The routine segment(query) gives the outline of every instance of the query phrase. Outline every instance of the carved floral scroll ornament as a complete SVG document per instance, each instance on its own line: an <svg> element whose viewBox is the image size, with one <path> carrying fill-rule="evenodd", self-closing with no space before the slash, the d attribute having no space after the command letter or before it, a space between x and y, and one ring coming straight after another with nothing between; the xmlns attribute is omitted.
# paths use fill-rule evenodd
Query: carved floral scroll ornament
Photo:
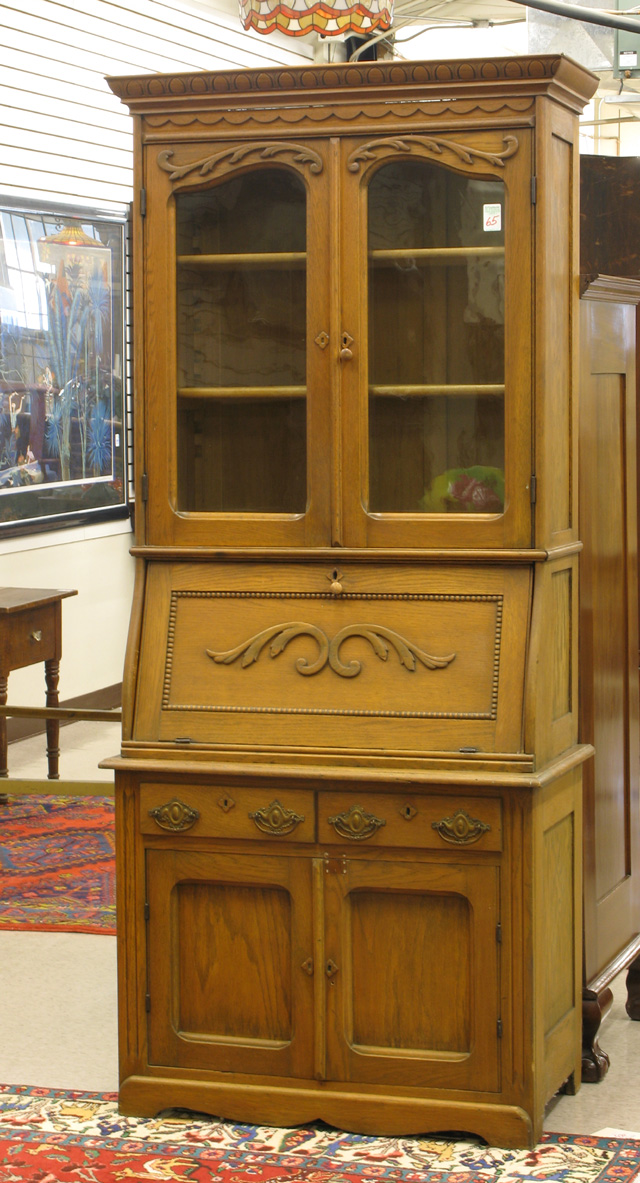
<svg viewBox="0 0 640 1183"><path fill-rule="evenodd" d="M321 156L311 148L297 143L274 141L268 141L226 149L207 156L181 165L172 163L173 150L165 149L158 154L157 162L160 168L169 173L171 181L176 181L197 170L201 177L206 177L213 173L222 165L232 166L250 161L266 161L289 154L295 163L308 165L311 173L318 174L322 172L323 164Z"/></svg>
<svg viewBox="0 0 640 1183"><path fill-rule="evenodd" d="M455 653L440 657L434 657L386 626L365 624L345 626L331 639L317 626L308 623L295 621L275 625L263 630L232 649L222 652L207 649L206 653L215 663L231 664L241 657L241 664L244 669L258 660L263 649L271 642L269 649L270 656L274 658L281 654L289 643L298 636L310 636L318 644L318 657L310 663L305 657L299 657L295 663L296 670L306 677L320 672L328 663L331 669L341 677L356 677L361 671L362 663L354 659L346 663L340 659L341 645L350 637L360 637L369 642L376 656L383 661L387 660L391 647L397 653L401 665L411 672L415 671L417 661L432 670L448 666L455 658Z"/></svg>
<svg viewBox="0 0 640 1183"><path fill-rule="evenodd" d="M425 151L438 155L446 151L453 153L463 164L473 165L477 160L499 167L504 167L505 160L514 155L519 146L518 140L515 136L507 135L503 137L504 150L500 152L487 152L474 147L444 138L418 135L408 135L401 138L383 138L372 140L355 149L348 158L347 166L350 171L357 172L363 162L375 159L377 153L391 149L404 154L414 154L417 150L421 152Z"/></svg>

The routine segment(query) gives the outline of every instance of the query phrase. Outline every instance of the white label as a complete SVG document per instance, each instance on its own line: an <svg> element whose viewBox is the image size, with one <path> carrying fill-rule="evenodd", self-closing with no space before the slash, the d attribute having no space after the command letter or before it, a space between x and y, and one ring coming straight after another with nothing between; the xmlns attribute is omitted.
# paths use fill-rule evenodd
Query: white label
<svg viewBox="0 0 640 1183"><path fill-rule="evenodd" d="M115 446L118 447L120 446L120 434L116 432L114 438Z"/></svg>
<svg viewBox="0 0 640 1183"><path fill-rule="evenodd" d="M621 68L633 68L637 67L638 61L638 56L636 51L628 50L624 50L619 52L619 64Z"/></svg>
<svg viewBox="0 0 640 1183"><path fill-rule="evenodd" d="M501 205L499 204L487 204L483 205L483 229L488 232L501 230Z"/></svg>

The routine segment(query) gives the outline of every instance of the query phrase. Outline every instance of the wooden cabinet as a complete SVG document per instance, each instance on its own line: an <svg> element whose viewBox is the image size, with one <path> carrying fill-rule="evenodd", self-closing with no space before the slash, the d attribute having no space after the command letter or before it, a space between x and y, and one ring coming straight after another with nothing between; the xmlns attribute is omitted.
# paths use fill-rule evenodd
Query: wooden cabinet
<svg viewBox="0 0 640 1183"><path fill-rule="evenodd" d="M592 750L577 743L578 529L575 454L577 114L597 80L566 58L542 58L486 63L360 63L356 66L115 79L111 84L135 114L139 197L136 210L137 586L128 650L123 754L114 760L118 801L121 1108L136 1114L180 1104L234 1118L288 1124L316 1119L379 1134L464 1129L505 1145L531 1144L540 1134L545 1102L565 1081L579 1081L581 766Z"/></svg>

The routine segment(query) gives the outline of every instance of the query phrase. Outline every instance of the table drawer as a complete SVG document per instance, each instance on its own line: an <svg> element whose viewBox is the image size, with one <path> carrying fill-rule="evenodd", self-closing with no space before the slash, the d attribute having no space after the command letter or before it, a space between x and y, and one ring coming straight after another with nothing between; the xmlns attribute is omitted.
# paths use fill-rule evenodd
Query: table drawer
<svg viewBox="0 0 640 1183"><path fill-rule="evenodd" d="M59 604L50 604L40 607L33 608L24 613L15 613L7 619L10 623L8 628L6 620L3 632L3 645L2 664L8 671L40 662L54 659L60 655L56 650L56 608L59 612Z"/></svg>
<svg viewBox="0 0 640 1183"><path fill-rule="evenodd" d="M233 788L217 785L205 785L145 783L140 788L140 827L143 835L182 834L188 836L221 839L270 839L280 842L313 841L315 836L314 793L306 790L280 790L276 787L254 788Z"/></svg>
<svg viewBox="0 0 640 1183"><path fill-rule="evenodd" d="M364 794L330 793L321 793L319 800L318 841L323 844L334 843L416 848L438 850L469 848L494 851L502 850L502 806L499 798L451 797L434 795Z"/></svg>

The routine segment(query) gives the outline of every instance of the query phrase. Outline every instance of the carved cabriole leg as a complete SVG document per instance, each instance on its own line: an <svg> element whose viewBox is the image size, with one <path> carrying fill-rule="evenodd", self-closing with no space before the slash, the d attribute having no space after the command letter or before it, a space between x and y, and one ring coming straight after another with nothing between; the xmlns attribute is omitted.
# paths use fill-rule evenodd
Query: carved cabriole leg
<svg viewBox="0 0 640 1183"><path fill-rule="evenodd" d="M597 1083L603 1079L610 1067L609 1055L599 1047L597 1035L602 1021L613 1003L613 995L609 987L605 986L599 991L583 988L583 1038L582 1061L582 1083Z"/></svg>
<svg viewBox="0 0 640 1183"><path fill-rule="evenodd" d="M7 739L6 716L0 716L0 777L8 777ZM0 705L4 706L7 702L8 688L8 677L0 677ZM6 804L8 799L6 794L0 793L0 804Z"/></svg>
<svg viewBox="0 0 640 1183"><path fill-rule="evenodd" d="M626 1008L627 1013L632 1020L640 1021L640 954L629 964L626 980L627 995Z"/></svg>
<svg viewBox="0 0 640 1183"><path fill-rule="evenodd" d="M46 724L48 772L48 779L59 779L59 729L60 725L58 719L47 719ZM58 691L59 675L59 662L54 660L45 661L46 702L47 707L57 707L59 703Z"/></svg>

